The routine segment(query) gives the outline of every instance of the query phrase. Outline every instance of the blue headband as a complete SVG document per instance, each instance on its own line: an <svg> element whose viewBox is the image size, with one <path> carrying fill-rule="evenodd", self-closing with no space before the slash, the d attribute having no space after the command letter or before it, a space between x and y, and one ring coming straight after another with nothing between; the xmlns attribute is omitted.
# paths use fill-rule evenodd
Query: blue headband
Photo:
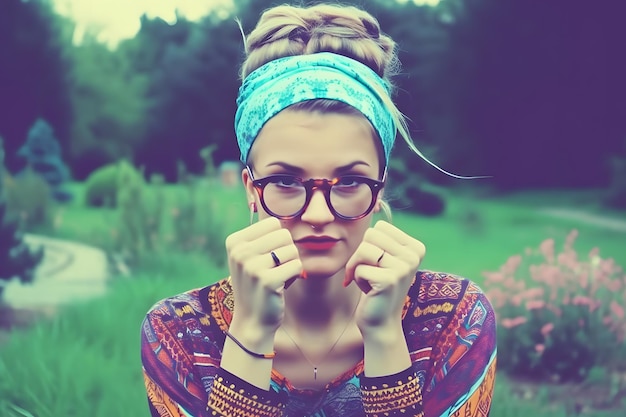
<svg viewBox="0 0 626 417"><path fill-rule="evenodd" d="M379 76L367 66L357 61L338 54L323 52L314 54L283 57L269 62L249 74L240 87L235 118L235 130L241 154L241 161L246 164L251 146L265 123L279 112L293 104L314 99L330 99L343 102L357 109L369 120L381 139L387 165L396 135L396 127L392 116L381 100L381 94L389 95L389 85Z"/></svg>

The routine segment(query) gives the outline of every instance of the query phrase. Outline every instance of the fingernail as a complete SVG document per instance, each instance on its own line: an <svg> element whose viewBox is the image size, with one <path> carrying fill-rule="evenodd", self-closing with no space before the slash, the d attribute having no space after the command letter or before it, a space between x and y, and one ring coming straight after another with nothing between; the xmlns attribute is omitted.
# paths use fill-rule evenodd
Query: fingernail
<svg viewBox="0 0 626 417"><path fill-rule="evenodd" d="M306 280L308 278L307 273L305 270L302 270L300 275L301 279L305 279Z"/></svg>

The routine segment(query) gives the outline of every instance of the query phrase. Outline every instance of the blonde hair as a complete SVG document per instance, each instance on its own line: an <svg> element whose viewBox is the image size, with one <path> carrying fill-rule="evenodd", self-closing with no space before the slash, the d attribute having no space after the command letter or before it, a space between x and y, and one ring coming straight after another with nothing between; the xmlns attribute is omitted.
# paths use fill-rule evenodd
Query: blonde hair
<svg viewBox="0 0 626 417"><path fill-rule="evenodd" d="M268 9L261 16L256 26L247 37L243 32L246 57L241 67L240 76L242 80L251 72L274 59L290 56L329 52L340 54L358 61L368 66L391 85L393 76L397 75L400 65L397 55L397 46L393 39L382 32L378 20L367 12L356 7L326 4L319 4L307 7L281 5ZM466 179L479 177L462 177L444 170L429 160L415 145L410 135L406 116L402 114L388 94L382 93L380 97L385 107L391 114L399 133L412 151L433 167L444 173L453 177ZM307 108L346 111L345 106L326 103L320 106L306 102L294 108Z"/></svg>

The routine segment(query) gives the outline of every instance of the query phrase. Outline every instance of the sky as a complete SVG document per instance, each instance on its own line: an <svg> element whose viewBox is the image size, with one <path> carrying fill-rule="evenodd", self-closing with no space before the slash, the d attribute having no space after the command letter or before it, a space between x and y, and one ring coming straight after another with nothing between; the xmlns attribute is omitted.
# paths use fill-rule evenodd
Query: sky
<svg viewBox="0 0 626 417"><path fill-rule="evenodd" d="M74 36L74 43L79 44L86 31L91 30L98 34L98 39L113 48L121 40L134 37L140 27L140 17L145 13L149 17L159 17L172 24L176 22L176 11L189 20L198 20L207 14L213 7L228 7L232 4L232 0L53 0L56 12L75 21L76 25ZM440 0L396 0L400 2L413 1L418 4L425 4L436 5Z"/></svg>

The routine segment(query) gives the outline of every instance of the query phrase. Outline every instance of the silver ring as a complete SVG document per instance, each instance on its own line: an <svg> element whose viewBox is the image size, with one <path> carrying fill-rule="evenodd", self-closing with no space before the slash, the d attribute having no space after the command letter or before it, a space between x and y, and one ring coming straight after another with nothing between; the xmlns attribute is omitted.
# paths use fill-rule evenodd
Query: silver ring
<svg viewBox="0 0 626 417"><path fill-rule="evenodd" d="M380 256L377 260L377 266L380 266L379 263L380 265L380 262L383 258L386 252L386 251L383 250L382 254Z"/></svg>
<svg viewBox="0 0 626 417"><path fill-rule="evenodd" d="M280 260L277 256L274 251L271 251L270 254L271 255L275 265L277 267L281 265L281 261Z"/></svg>

